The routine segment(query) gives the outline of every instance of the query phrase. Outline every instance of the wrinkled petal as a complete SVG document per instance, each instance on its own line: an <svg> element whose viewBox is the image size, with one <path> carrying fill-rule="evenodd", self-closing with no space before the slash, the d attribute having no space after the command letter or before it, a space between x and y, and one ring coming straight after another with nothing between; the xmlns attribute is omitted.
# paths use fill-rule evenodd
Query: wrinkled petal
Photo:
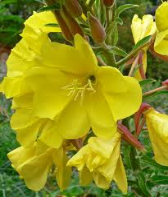
<svg viewBox="0 0 168 197"><path fill-rule="evenodd" d="M154 153L155 159L159 164L166 166L168 166L168 116L164 114L160 114L152 109L146 113L146 120L149 133L149 135Z"/></svg>
<svg viewBox="0 0 168 197"><path fill-rule="evenodd" d="M55 164L57 168L56 173L56 179L59 186L61 190L63 190L67 188L69 186L71 178L71 169L68 165L67 167L66 165L68 161L68 158L64 150L62 149L64 148L60 148L59 150L54 153L53 154L53 159Z"/></svg>
<svg viewBox="0 0 168 197"><path fill-rule="evenodd" d="M47 33L52 32L61 32L61 31L60 27L55 27L47 26L47 24L58 24L56 20L56 18L52 12L50 11L45 11L47 12L43 12L37 13L38 12L33 12L33 15L28 18L25 22L25 28L22 34L22 37L24 37L24 32L25 34L26 28L27 26L31 27L33 29L38 30L38 29L42 30L42 31Z"/></svg>
<svg viewBox="0 0 168 197"><path fill-rule="evenodd" d="M116 122L114 121L113 114L112 114L108 105L108 104L103 96L97 91L96 93L87 95L88 96L85 101L86 101L87 111L90 122L92 128L94 133L99 137L104 138L109 138L113 136L115 134L116 130Z"/></svg>
<svg viewBox="0 0 168 197"><path fill-rule="evenodd" d="M9 153L8 152L8 157L12 163L12 166L17 170L18 167L23 163L34 156L35 151L36 147L34 144L31 148L27 149L23 147L20 147L15 149Z"/></svg>
<svg viewBox="0 0 168 197"><path fill-rule="evenodd" d="M28 188L32 190L37 191L41 190L44 186L47 180L48 174L50 168L52 163L51 156L51 150L49 150L42 154L38 156L39 157L35 156L28 160L18 167L17 172L18 170L18 172L24 180Z"/></svg>
<svg viewBox="0 0 168 197"><path fill-rule="evenodd" d="M115 121L125 118L131 115L136 112L139 108L142 101L142 91L136 79L129 77L124 77L125 79L125 86L127 87L127 91L123 93L109 94L105 93L104 95L111 110L111 111L113 114Z"/></svg>

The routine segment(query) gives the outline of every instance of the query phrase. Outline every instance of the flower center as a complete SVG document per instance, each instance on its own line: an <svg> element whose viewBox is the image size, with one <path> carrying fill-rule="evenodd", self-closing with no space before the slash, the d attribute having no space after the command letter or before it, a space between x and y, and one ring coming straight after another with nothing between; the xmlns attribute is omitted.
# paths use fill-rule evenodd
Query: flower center
<svg viewBox="0 0 168 197"><path fill-rule="evenodd" d="M81 81L78 79L73 79L72 83L68 84L68 85L63 87L62 89L69 91L67 95L68 96L72 96L74 99L75 102L79 97L81 100L81 104L83 101L84 97L86 93L86 92L90 92L95 93L96 91L94 87L95 87L96 83L96 77L93 75L92 75L87 79L88 80L84 82L86 83L82 83L82 79Z"/></svg>

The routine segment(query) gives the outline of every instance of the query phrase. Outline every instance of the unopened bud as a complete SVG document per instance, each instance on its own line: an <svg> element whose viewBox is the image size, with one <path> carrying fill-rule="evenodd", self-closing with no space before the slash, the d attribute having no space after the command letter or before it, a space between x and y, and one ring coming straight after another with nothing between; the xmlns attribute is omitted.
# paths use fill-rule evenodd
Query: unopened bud
<svg viewBox="0 0 168 197"><path fill-rule="evenodd" d="M59 11L55 11L54 13L57 19L59 25L66 40L68 41L72 41L73 40L73 36L70 31L66 23L62 17Z"/></svg>
<svg viewBox="0 0 168 197"><path fill-rule="evenodd" d="M62 13L61 13L70 31L73 36L76 34L80 34L83 38L84 34L83 31L79 24L77 22L70 14L64 6L63 7Z"/></svg>
<svg viewBox="0 0 168 197"><path fill-rule="evenodd" d="M104 28L98 19L95 17L90 13L88 13L88 17L89 25L90 27L93 40L97 43L102 43L104 42L106 37L106 33Z"/></svg>
<svg viewBox="0 0 168 197"><path fill-rule="evenodd" d="M112 7L114 3L115 0L103 0L103 4L107 7Z"/></svg>
<svg viewBox="0 0 168 197"><path fill-rule="evenodd" d="M81 6L77 0L65 0L65 6L67 10L71 15L71 16L75 17L73 18L80 17L81 16L83 11Z"/></svg>

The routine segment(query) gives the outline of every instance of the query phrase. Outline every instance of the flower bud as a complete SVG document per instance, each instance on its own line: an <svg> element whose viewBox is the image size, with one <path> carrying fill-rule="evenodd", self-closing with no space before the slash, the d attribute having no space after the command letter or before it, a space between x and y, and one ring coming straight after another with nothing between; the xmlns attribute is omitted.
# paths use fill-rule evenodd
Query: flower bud
<svg viewBox="0 0 168 197"><path fill-rule="evenodd" d="M62 17L59 11L54 11L54 13L58 22L59 25L66 40L68 41L72 41L73 39L73 37L66 23Z"/></svg>
<svg viewBox="0 0 168 197"><path fill-rule="evenodd" d="M84 34L83 31L79 24L77 22L70 14L64 6L63 5L63 9L61 13L63 18L64 18L65 21L70 31L73 36L76 34L80 34L83 38Z"/></svg>
<svg viewBox="0 0 168 197"><path fill-rule="evenodd" d="M95 17L90 13L88 13L88 17L89 25L90 27L93 40L97 43L103 43L106 37L106 33L104 28L98 19Z"/></svg>
<svg viewBox="0 0 168 197"><path fill-rule="evenodd" d="M81 16L83 11L81 6L77 0L65 0L65 6L67 10L74 18L79 17Z"/></svg>
<svg viewBox="0 0 168 197"><path fill-rule="evenodd" d="M112 7L115 1L116 0L103 0L103 4L107 7Z"/></svg>

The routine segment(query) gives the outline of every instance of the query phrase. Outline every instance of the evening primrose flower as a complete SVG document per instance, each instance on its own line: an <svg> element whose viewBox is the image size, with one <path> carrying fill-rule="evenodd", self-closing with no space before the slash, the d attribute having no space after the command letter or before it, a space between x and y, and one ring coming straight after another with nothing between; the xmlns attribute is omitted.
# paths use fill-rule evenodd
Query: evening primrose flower
<svg viewBox="0 0 168 197"><path fill-rule="evenodd" d="M168 22L167 24L168 18L168 2L163 2L158 8L156 11L156 23L158 31L154 45L154 48L156 52L162 55L168 55Z"/></svg>
<svg viewBox="0 0 168 197"><path fill-rule="evenodd" d="M81 185L85 185L89 184L93 179L97 186L104 189L108 189L109 188L112 181L113 180L114 180L123 193L126 194L127 192L127 180L124 167L122 161L120 154L120 145L121 137L119 133L117 132L114 137L109 140L105 140L97 137L92 137L89 139L88 144L83 147L68 161L67 166L75 166L78 170L80 173L80 179Z"/></svg>
<svg viewBox="0 0 168 197"><path fill-rule="evenodd" d="M74 39L75 47L70 46L63 44L51 42L45 42L42 48L41 55L36 57L33 68L29 70L26 74L25 80L34 94L33 101L33 115L42 118L48 118L57 122L57 130L64 139L75 139L86 135L91 126L96 135L103 138L109 138L113 136L116 131L116 124L117 120L127 117L137 111L141 102L141 89L138 83L134 78L123 76L118 69L107 66L99 67L95 56L90 46L80 35L76 35ZM46 138L51 140L52 143L48 142L49 147L53 143L55 132L49 132L43 137L44 143Z"/></svg>
<svg viewBox="0 0 168 197"><path fill-rule="evenodd" d="M37 191L41 190L44 187L47 180L48 174L49 174L52 167L55 166L55 173L54 171L57 181L57 182L61 190L65 189L69 184L71 175L71 168L66 166L68 159L65 153L65 150L61 147L58 149L49 148L42 143L41 142L37 142L30 148L28 148L20 147L7 154L9 158L12 163L12 165L19 174L21 178L25 181L27 187L32 190Z"/></svg>
<svg viewBox="0 0 168 197"><path fill-rule="evenodd" d="M155 34L156 30L156 25L153 19L153 16L151 15L144 15L142 19L139 18L138 15L134 15L134 18L133 16L131 27L134 40L134 43L137 44L137 42L146 37L147 36ZM147 47L142 50L143 60L142 60L144 72L146 72L147 66L147 53L146 53L148 48ZM138 70L135 75L135 79L136 77L139 81L140 80L142 79L140 74Z"/></svg>
<svg viewBox="0 0 168 197"><path fill-rule="evenodd" d="M149 135L152 145L154 153L154 157L157 163L162 164L160 165L168 166L168 115L159 113L152 108L145 113L145 114Z"/></svg>

